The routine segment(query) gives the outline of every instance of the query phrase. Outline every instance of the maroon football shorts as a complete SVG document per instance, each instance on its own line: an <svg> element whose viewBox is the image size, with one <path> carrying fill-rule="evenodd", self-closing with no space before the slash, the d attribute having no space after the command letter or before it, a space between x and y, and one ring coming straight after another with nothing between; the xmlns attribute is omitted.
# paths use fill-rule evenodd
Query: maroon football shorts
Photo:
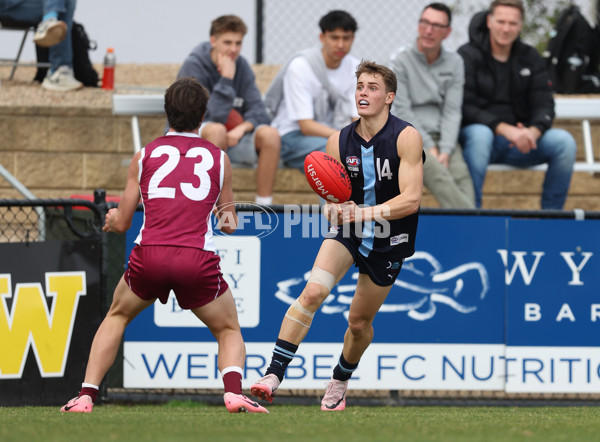
<svg viewBox="0 0 600 442"><path fill-rule="evenodd" d="M184 309L193 309L207 304L218 297L228 289L228 285L224 279L220 267L220 258L213 252L195 248L168 246L142 246L136 245L130 254L128 267L124 274L125 281L136 295L145 300L159 299L161 303L166 304L170 291L174 291L180 307Z"/></svg>

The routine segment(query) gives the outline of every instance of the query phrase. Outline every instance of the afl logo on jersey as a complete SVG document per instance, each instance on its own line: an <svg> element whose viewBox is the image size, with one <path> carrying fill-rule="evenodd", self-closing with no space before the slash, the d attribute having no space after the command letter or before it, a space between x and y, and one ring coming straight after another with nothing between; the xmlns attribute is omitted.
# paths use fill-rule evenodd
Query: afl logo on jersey
<svg viewBox="0 0 600 442"><path fill-rule="evenodd" d="M361 162L359 158L355 156L349 156L351 157L346 157L346 163L348 166L352 166L356 167L360 165L360 161Z"/></svg>
<svg viewBox="0 0 600 442"><path fill-rule="evenodd" d="M348 156L350 157L346 157L346 162L347 168L350 173L351 177L357 177L357 172L359 172L359 166L361 162L360 158L356 156Z"/></svg>

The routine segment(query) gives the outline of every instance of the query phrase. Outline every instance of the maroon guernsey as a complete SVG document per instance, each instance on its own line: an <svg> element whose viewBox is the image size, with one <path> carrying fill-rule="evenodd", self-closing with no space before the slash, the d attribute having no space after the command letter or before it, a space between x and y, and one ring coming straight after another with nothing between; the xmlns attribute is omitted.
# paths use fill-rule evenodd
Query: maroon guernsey
<svg viewBox="0 0 600 442"><path fill-rule="evenodd" d="M158 138L143 148L139 162L139 176L140 190L144 207L144 221L135 243L139 245L161 245L197 248L215 252L210 217L223 185L224 167L224 154L218 147L194 134L170 132L166 135Z"/></svg>

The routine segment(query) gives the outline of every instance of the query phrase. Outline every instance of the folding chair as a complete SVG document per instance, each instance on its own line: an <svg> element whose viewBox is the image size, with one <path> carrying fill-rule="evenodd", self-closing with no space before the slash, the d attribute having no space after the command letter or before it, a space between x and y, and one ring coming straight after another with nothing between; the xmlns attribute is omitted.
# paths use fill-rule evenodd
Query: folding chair
<svg viewBox="0 0 600 442"><path fill-rule="evenodd" d="M33 62L29 63L25 62L20 62L20 58L24 47L25 42L30 31L35 31L36 23L28 23L16 21L7 17L0 17L0 30L5 30L22 32L23 36L17 53L14 58L0 58L0 65L7 66L12 66L11 72L9 78L9 80L13 78L15 71L18 66L50 67L50 63L46 62Z"/></svg>

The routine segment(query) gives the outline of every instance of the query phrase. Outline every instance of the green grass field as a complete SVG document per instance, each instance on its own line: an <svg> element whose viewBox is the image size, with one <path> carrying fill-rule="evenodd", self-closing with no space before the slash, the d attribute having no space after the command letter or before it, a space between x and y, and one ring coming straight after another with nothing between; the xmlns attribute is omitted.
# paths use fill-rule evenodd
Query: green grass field
<svg viewBox="0 0 600 442"><path fill-rule="evenodd" d="M313 442L322 441L391 441L395 440L418 441L583 441L600 440L600 407L349 407L343 412L322 412L318 406L272 405L268 415L246 414L228 414L224 406L205 405L192 402L172 402L164 405L111 405L97 406L92 414L62 414L57 407L0 407L0 441L138 441L142 440L155 441L262 441L279 440L284 442L297 441Z"/></svg>

